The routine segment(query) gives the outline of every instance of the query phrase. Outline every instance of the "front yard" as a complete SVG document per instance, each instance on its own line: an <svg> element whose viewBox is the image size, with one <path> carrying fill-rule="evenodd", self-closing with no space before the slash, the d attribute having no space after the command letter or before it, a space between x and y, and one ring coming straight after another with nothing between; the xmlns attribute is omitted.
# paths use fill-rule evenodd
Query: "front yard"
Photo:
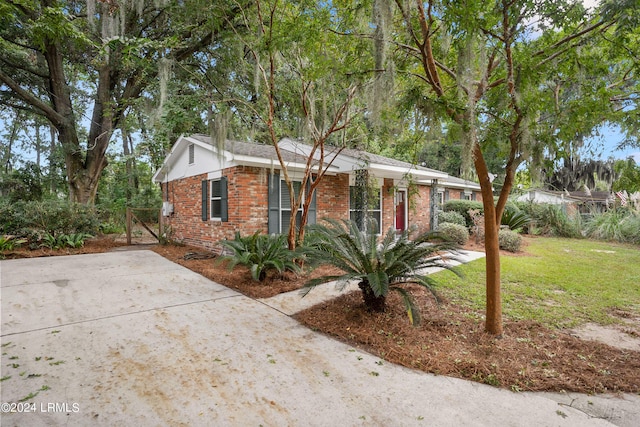
<svg viewBox="0 0 640 427"><path fill-rule="evenodd" d="M484 260L477 260L462 267L466 277L460 279L447 272L437 274L438 290L445 300L438 306L430 294L414 288L424 321L418 328L410 326L403 306L396 294L389 295L387 312L380 314L369 313L364 309L360 291L349 293L296 314L294 318L316 331L321 332L377 355L386 361L438 374L463 378L517 391L572 391L588 393L613 392L640 393L640 345L622 348L578 337L582 326L605 328L637 341L640 334L640 248L586 240L527 238L523 252L514 255L502 254L503 299L505 332L502 338L495 338L483 332L484 292ZM166 245L152 248L158 253L217 282L255 298L264 298L298 289L310 276L273 275L263 284L251 280L247 269L238 266L231 272L204 255L201 250L182 246ZM93 241L74 253L107 251L114 245ZM67 254L68 251L48 251L39 255ZM20 251L11 256L21 256Z"/></svg>

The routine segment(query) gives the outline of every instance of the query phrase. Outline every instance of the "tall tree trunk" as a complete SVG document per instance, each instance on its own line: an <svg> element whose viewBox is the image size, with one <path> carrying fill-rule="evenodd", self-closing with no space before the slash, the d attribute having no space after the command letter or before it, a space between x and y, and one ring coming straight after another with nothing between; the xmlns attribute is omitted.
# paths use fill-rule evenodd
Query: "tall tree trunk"
<svg viewBox="0 0 640 427"><path fill-rule="evenodd" d="M501 220L497 216L498 210L502 216L501 210L494 206L493 187L488 168L471 121L469 125L472 129L470 134L473 151L473 160L480 184L484 210L485 246L485 264L486 268L485 275L486 310L485 331L496 336L502 335L503 331L502 318L500 257L498 233Z"/></svg>
<svg viewBox="0 0 640 427"><path fill-rule="evenodd" d="M36 156L36 164L38 167L38 169L40 169L41 163L41 143L40 130L40 126L36 121L35 126L35 136L36 142L35 140Z"/></svg>
<svg viewBox="0 0 640 427"><path fill-rule="evenodd" d="M12 168L11 159L13 144L17 138L19 127L20 119L21 115L19 110L16 110L16 115L11 127L11 131L9 137L9 139L6 150L5 173L9 173Z"/></svg>
<svg viewBox="0 0 640 427"><path fill-rule="evenodd" d="M56 132L56 128L51 124L49 125L50 135L50 140L49 163L49 181L51 195L56 193L56 179L57 169L55 161L55 150Z"/></svg>
<svg viewBox="0 0 640 427"><path fill-rule="evenodd" d="M131 155L133 150L133 145L130 140L130 136L125 126L121 126L122 139L123 147L123 151L125 158L125 169L128 183L126 193L127 206L131 200L133 194L135 189L137 188L135 176L135 169L134 160Z"/></svg>

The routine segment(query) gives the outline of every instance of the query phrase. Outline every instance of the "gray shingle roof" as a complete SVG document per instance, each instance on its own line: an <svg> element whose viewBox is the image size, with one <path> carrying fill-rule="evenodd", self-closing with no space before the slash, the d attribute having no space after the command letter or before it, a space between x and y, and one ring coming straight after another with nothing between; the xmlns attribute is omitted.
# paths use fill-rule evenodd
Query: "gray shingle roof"
<svg viewBox="0 0 640 427"><path fill-rule="evenodd" d="M243 142L240 141L226 140L224 148L227 151L236 155L245 156L249 156L277 161L277 156L276 151L273 145ZM299 162L306 163L307 158L301 155L297 155L286 150L281 150L281 155L286 162ZM208 136L200 134L196 134L189 137L207 144L212 144L211 138Z"/></svg>
<svg viewBox="0 0 640 427"><path fill-rule="evenodd" d="M440 171L424 167L410 163L367 152L354 149L344 148L341 153L347 156L370 163L374 163L389 166L405 168L408 170L413 169L436 173L443 173Z"/></svg>
<svg viewBox="0 0 640 427"><path fill-rule="evenodd" d="M355 149L346 148L341 151L341 155L347 156L364 163L402 168L408 170L416 170L438 174L445 174L444 172L416 165L410 163ZM227 140L225 143L225 150L237 156L244 156L260 158L269 160L278 161L276 151L273 145ZM307 157L285 149L280 149L284 162L306 163ZM457 186L470 187L479 188L477 183L449 176L444 181ZM189 137L206 144L212 144L210 136L199 134L194 134Z"/></svg>

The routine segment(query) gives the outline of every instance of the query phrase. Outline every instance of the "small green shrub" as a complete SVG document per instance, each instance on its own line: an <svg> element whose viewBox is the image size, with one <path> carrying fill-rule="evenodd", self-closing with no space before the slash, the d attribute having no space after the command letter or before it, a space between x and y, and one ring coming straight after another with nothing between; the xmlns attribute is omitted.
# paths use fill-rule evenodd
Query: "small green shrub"
<svg viewBox="0 0 640 427"><path fill-rule="evenodd" d="M499 248L511 252L517 252L520 250L522 243L522 238L517 232L507 229L501 229L498 236L499 238Z"/></svg>
<svg viewBox="0 0 640 427"><path fill-rule="evenodd" d="M65 200L50 199L39 201L21 201L11 204L4 202L0 203L0 233L5 234L23 236L27 234L47 233L52 235L81 233L94 234L98 231L98 216L94 207L69 202Z"/></svg>
<svg viewBox="0 0 640 427"><path fill-rule="evenodd" d="M469 238L469 233L467 227L459 224L449 223L443 223L438 226L438 233L444 238L449 241L455 242L460 245L464 245Z"/></svg>
<svg viewBox="0 0 640 427"><path fill-rule="evenodd" d="M624 208L616 208L603 213L598 213L591 216L590 220L586 223L585 232L587 236L594 239L634 243L640 243L640 215L634 213Z"/></svg>
<svg viewBox="0 0 640 427"><path fill-rule="evenodd" d="M44 247L55 250L64 248L68 247L73 248L78 248L83 247L86 239L93 237L93 236L86 233L60 234L56 236L52 234L46 233L42 239L41 247Z"/></svg>
<svg viewBox="0 0 640 427"><path fill-rule="evenodd" d="M450 200L445 202L443 206L443 210L447 212L452 211L457 212L465 218L466 226L471 227L474 225L469 213L470 210L478 210L483 215L483 206L482 202L477 201L465 200Z"/></svg>
<svg viewBox="0 0 640 427"><path fill-rule="evenodd" d="M116 222L104 222L99 225L99 231L103 234L120 234L125 232L125 228L123 225L115 223Z"/></svg>
<svg viewBox="0 0 640 427"><path fill-rule="evenodd" d="M11 236L0 236L0 251L9 251L13 250L17 247L28 241L25 239L16 239L15 237Z"/></svg>
<svg viewBox="0 0 640 427"><path fill-rule="evenodd" d="M466 227L466 221L464 216L459 213L455 211L438 211L438 220L439 224L448 223L458 224Z"/></svg>
<svg viewBox="0 0 640 427"><path fill-rule="evenodd" d="M25 202L21 201L12 202L7 198L0 198L0 234L11 235L21 235L18 230L24 229L26 225L23 214Z"/></svg>
<svg viewBox="0 0 640 427"><path fill-rule="evenodd" d="M300 267L295 263L296 253L288 249L287 244L287 236L283 234L279 235L266 235L258 231L251 236L241 237L240 233L236 232L234 240L227 240L221 241L222 245L232 250L233 255L220 257L218 262L227 261L229 270L231 270L238 264L246 266L250 269L251 275L254 280L262 282L265 280L269 271L274 270L281 272L288 270L296 272L300 271Z"/></svg>
<svg viewBox="0 0 640 427"><path fill-rule="evenodd" d="M556 205L532 203L522 203L519 207L530 216L539 234L547 236L552 236L576 238L582 237L581 226L581 220L579 214L571 219L561 207Z"/></svg>

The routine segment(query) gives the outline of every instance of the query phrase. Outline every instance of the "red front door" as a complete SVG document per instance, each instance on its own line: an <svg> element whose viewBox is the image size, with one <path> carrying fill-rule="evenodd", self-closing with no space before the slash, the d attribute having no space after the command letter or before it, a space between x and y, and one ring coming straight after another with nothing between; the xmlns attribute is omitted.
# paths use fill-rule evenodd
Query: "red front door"
<svg viewBox="0 0 640 427"><path fill-rule="evenodd" d="M406 228L406 191L402 190L398 190L396 194L395 224L396 230L400 231L404 231Z"/></svg>

